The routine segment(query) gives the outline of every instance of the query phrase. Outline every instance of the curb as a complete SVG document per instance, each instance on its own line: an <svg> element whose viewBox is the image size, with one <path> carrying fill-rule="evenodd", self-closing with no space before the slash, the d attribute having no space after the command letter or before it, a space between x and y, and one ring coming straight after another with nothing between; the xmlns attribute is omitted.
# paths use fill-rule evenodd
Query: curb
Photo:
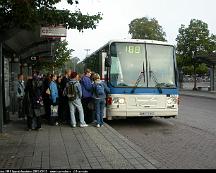
<svg viewBox="0 0 216 173"><path fill-rule="evenodd" d="M211 98L211 96L199 95L192 94L188 93L184 93L180 92L179 95L181 96L185 96L196 97L209 99L216 100L216 96L212 96Z"/></svg>

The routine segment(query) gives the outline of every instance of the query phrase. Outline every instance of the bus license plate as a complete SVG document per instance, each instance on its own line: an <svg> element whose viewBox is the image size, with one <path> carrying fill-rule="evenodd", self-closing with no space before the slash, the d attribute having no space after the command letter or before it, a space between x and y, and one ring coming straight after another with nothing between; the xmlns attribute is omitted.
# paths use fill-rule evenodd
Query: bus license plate
<svg viewBox="0 0 216 173"><path fill-rule="evenodd" d="M155 114L152 112L140 112L140 116L153 116Z"/></svg>

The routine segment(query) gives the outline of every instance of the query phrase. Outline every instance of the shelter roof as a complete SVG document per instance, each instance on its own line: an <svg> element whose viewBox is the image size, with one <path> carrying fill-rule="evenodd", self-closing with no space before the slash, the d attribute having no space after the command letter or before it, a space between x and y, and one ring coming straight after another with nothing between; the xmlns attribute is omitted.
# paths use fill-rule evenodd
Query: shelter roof
<svg viewBox="0 0 216 173"><path fill-rule="evenodd" d="M203 62L210 66L215 65L216 65L216 53L211 53L211 54L203 56L201 55L196 56L195 58L201 62Z"/></svg>
<svg viewBox="0 0 216 173"><path fill-rule="evenodd" d="M5 38L4 42L5 46L13 52L19 57L21 62L24 62L31 63L31 57L42 57L43 59L47 59L49 62L52 58L54 48L54 44L53 43L60 40L60 38L52 38L40 37L40 27L38 26L32 31L28 30L16 29L16 32L13 32L13 34L7 34L8 38Z"/></svg>

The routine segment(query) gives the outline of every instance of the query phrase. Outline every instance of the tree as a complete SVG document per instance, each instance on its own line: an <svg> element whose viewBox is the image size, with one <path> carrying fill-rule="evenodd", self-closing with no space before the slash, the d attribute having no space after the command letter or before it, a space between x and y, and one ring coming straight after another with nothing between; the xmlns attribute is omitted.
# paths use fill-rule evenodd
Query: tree
<svg viewBox="0 0 216 173"><path fill-rule="evenodd" d="M74 58L69 59L65 62L63 66L64 66L64 71L66 69L70 69L74 71L77 71L77 63L81 60L77 57L72 57Z"/></svg>
<svg viewBox="0 0 216 173"><path fill-rule="evenodd" d="M59 3L62 0L3 0L5 1L0 0L0 33L3 35L4 32L9 32L15 28L26 29L33 29L37 25L45 26L54 25L58 25L62 24L64 26L68 29L77 29L81 32L83 29L92 28L92 29L96 28L96 25L102 18L100 13L93 15L83 15L79 9L72 13L68 10L56 10L55 4ZM68 4L72 5L74 3L78 4L78 0L67 0Z"/></svg>
<svg viewBox="0 0 216 173"><path fill-rule="evenodd" d="M129 25L129 32L132 36L133 39L148 39L153 40L166 41L165 37L166 35L162 28L162 26L160 26L158 22L155 18L149 19L146 17L142 17L144 18L138 18L133 20Z"/></svg>
<svg viewBox="0 0 216 173"><path fill-rule="evenodd" d="M210 35L208 28L208 24L203 22L200 20L192 19L188 27L185 27L185 25L181 25L180 30L179 28L179 33L176 39L177 43L177 56L182 62L183 60L182 65L187 66L193 66L194 82L194 88L192 89L196 90L196 69L200 66L198 65L202 64L195 59L197 55L207 55L211 53L216 47L215 46L216 40L214 35Z"/></svg>
<svg viewBox="0 0 216 173"><path fill-rule="evenodd" d="M79 74L83 74L84 72L84 63L83 62L79 62L76 66L76 69Z"/></svg>

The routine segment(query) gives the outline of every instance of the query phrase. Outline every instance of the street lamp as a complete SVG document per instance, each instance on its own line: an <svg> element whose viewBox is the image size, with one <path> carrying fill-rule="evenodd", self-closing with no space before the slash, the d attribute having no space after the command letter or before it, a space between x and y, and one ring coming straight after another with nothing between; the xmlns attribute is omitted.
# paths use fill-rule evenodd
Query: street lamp
<svg viewBox="0 0 216 173"><path fill-rule="evenodd" d="M91 50L89 49L84 49L86 52L86 56L87 56L89 51Z"/></svg>

